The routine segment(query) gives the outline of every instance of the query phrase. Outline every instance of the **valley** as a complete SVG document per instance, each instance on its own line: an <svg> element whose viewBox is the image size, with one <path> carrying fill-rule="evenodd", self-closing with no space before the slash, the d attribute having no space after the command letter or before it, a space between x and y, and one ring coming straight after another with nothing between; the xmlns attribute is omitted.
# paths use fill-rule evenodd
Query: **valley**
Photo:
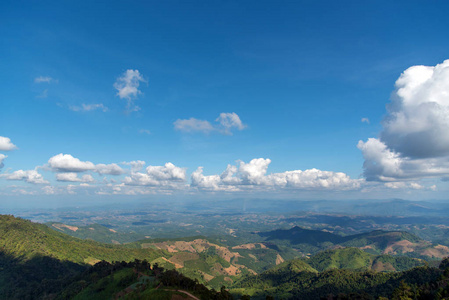
<svg viewBox="0 0 449 300"><path fill-rule="evenodd" d="M380 295L390 294L403 278L410 278L409 272L419 272L420 268L425 268L424 280L435 280L439 264L449 253L445 233L447 221L439 216L432 217L417 215L392 216L384 215L349 215L336 212L284 211L261 212L248 210L241 212L231 211L219 212L205 208L199 213L179 209L174 211L151 209L142 207L140 211L116 208L93 213L95 209L31 212L22 211L20 215L43 223L36 223L10 216L1 216L1 232L2 268L1 273L3 292L10 293L23 285L28 288L40 286L43 280L54 280L62 292L75 277L102 262L113 264L119 262L145 261L148 265L176 272L210 289L227 291L237 299L244 296L263 299L268 295L285 298L305 297L310 300L326 290L321 290L319 282L329 280L331 276L347 276L350 282L365 273L372 277L361 289L348 283L339 288L333 287L328 293L336 291L346 292L369 289ZM303 284L310 281L315 283L298 291L291 283L299 281ZM51 265L54 272L64 274L47 277L45 265ZM22 269L27 265L26 269L41 275L30 279ZM7 278L16 278L16 284L6 286ZM390 288L378 288L388 282L395 282L389 284ZM25 274L23 279L16 274Z"/></svg>

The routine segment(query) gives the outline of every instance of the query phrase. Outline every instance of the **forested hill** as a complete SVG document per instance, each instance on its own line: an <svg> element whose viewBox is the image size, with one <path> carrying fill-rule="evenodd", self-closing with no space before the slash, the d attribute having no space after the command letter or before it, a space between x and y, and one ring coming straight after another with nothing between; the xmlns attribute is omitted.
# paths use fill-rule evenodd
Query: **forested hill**
<svg viewBox="0 0 449 300"><path fill-rule="evenodd" d="M403 299L442 299L449 296L449 259L444 260L440 265L439 269L426 266L416 267L406 271L398 272L376 272L368 266L373 265L373 261L380 260L384 263L395 264L399 269L401 265L405 269L413 265L413 258L393 262L398 257L384 256L376 257L353 248L335 250L333 251L326 251L315 256L308 260L297 259L283 263L258 275L244 277L233 285L230 290L237 298L241 295L248 295L253 299L267 299L271 297L278 299L360 299L368 300L381 299L392 299L396 300Z"/></svg>
<svg viewBox="0 0 449 300"><path fill-rule="evenodd" d="M441 245L435 245L428 241L424 240L413 234L403 231L385 231L379 230L353 235L344 236L324 231L307 229L296 226L290 229L282 229L265 232L259 232L256 234L263 238L265 242L281 245L293 248L305 255L313 255L323 250L330 249L337 247L356 247L370 253L375 254L407 255L405 256L427 259L441 259L449 255L449 247Z"/></svg>
<svg viewBox="0 0 449 300"><path fill-rule="evenodd" d="M151 260L162 255L163 251L151 249L130 249L123 246L117 246L102 244L97 242L82 240L57 232L44 225L7 215L0 215L0 299L30 299L39 298L44 293L58 292L74 276L85 270L91 265L101 260L110 261L132 261L137 258Z"/></svg>
<svg viewBox="0 0 449 300"><path fill-rule="evenodd" d="M151 260L163 255L163 251L151 249L131 249L125 246L104 244L88 240L81 240L53 230L47 226L12 216L6 215L0 215L0 247L1 251L8 255L11 255L22 260L29 260L37 256L46 256L58 259L64 261L68 261L80 264L91 264L101 260L112 261L130 261L136 259L144 259Z"/></svg>
<svg viewBox="0 0 449 300"><path fill-rule="evenodd" d="M329 294L366 292L379 296L391 296L397 287L423 289L423 295L449 295L449 291L437 290L442 284L445 289L449 280L443 271L449 265L448 260L444 261L441 269L427 267L425 261L416 258L371 254L356 248L337 248L317 253L309 258L297 259L282 262L277 253L263 244L247 244L231 247L212 243L205 237L197 237L174 241L166 240L149 240L128 245L113 245L78 239L56 231L47 226L11 216L0 215L0 299L109 299L113 298L128 299L138 299L158 295L156 299L179 299L183 297L189 299L233 299L248 299L249 294L255 299L264 299L268 293L279 299L318 299ZM270 256L278 265L259 274L248 270L248 256L255 259L250 263L255 265L270 253L275 255ZM365 239L371 243L384 244L385 236L388 242L402 237L394 233L389 237L387 232L375 232L361 236L351 242ZM179 270L163 270L171 266ZM229 290L220 288L222 282ZM213 279L204 280L207 274ZM221 292L212 291L211 286ZM186 292L196 296L190 297Z"/></svg>

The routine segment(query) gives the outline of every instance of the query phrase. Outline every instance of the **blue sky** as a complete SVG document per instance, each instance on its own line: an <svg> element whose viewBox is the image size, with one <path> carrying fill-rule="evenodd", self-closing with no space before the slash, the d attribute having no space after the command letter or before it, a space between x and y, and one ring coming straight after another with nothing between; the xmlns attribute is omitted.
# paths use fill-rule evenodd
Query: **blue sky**
<svg viewBox="0 0 449 300"><path fill-rule="evenodd" d="M0 4L1 70L0 165L0 194L5 199L46 196L63 200L75 197L110 195L173 195L189 197L223 197L324 198L328 199L397 197L413 199L444 198L448 191L449 163L448 109L449 105L449 72L448 3L444 1L223 1L107 1L94 3L69 1L4 1Z"/></svg>

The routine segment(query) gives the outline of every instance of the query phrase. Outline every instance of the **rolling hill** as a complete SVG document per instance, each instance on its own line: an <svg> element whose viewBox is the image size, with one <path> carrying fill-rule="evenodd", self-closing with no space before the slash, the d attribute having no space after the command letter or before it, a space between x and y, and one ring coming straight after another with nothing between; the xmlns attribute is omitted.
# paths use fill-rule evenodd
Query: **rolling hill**
<svg viewBox="0 0 449 300"><path fill-rule="evenodd" d="M250 275L243 277L231 287L231 293L238 295L248 294L253 299L265 299L266 296L271 295L281 299L319 299L323 297L327 298L329 294L337 295L341 293L350 294L365 294L365 298L350 296L340 299L376 299L380 296L387 296L392 294L395 288L399 286L402 280L411 284L427 282L438 278L442 272L437 269L427 267L424 261L417 259L384 255L376 256L355 248L343 248L320 252L309 259L297 259L283 263L257 275ZM387 263L391 268L386 268Z"/></svg>
<svg viewBox="0 0 449 300"><path fill-rule="evenodd" d="M264 241L278 245L288 246L298 250L304 255L309 256L325 249L332 249L338 247L356 247L370 253L375 254L407 255L405 256L427 259L441 259L449 255L449 247L441 245L435 245L412 234L404 231L386 231L378 230L354 235L342 236L333 233L317 230L306 229L296 226L290 229L257 233Z"/></svg>
<svg viewBox="0 0 449 300"><path fill-rule="evenodd" d="M334 245L333 249L321 252L306 259L286 260L288 253L281 250L284 246L274 244L275 240L229 246L224 244L225 240L209 239L203 236L170 240L166 239L147 239L124 245L103 244L89 240L82 240L57 231L47 226L11 216L1 215L0 220L0 299L107 299L118 296L122 299L137 299L150 296L162 299L185 298L190 299L187 293L201 294L222 299L229 299L229 293L221 286L226 285L235 296L249 294L255 297L263 297L268 293L277 297L311 299L336 292L367 291L379 295L389 295L402 279L411 284L415 282L421 283L436 279L442 271L427 267L416 267L426 264L421 260L408 257L370 254L359 249ZM343 244L353 243L362 245L373 244L379 249L390 249L392 242L396 243L405 240L419 245L420 239L402 232L373 232L356 236L340 237L327 232L311 237L312 232L295 227L292 239L286 230L277 236L297 243L303 235L311 243L337 241ZM202 284L221 290L220 292L210 291Z"/></svg>

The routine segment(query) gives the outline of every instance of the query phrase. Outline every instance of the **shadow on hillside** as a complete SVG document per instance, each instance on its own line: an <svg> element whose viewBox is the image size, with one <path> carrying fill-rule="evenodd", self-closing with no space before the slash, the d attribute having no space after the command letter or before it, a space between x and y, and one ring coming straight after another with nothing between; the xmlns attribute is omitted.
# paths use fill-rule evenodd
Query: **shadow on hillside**
<svg viewBox="0 0 449 300"><path fill-rule="evenodd" d="M37 255L27 261L21 257L15 257L0 250L0 299L42 299L61 290L70 279L84 271L88 267L67 261L63 261L47 256Z"/></svg>

